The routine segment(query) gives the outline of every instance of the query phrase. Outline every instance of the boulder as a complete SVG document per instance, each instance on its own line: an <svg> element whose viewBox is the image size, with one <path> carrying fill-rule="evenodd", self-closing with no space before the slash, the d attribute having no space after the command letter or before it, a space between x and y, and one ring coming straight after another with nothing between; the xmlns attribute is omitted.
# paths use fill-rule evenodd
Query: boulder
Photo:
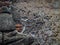
<svg viewBox="0 0 60 45"><path fill-rule="evenodd" d="M4 13L2 14L0 14L0 31L6 31L4 30L8 31L16 29L15 28L15 22L13 20L12 15Z"/></svg>

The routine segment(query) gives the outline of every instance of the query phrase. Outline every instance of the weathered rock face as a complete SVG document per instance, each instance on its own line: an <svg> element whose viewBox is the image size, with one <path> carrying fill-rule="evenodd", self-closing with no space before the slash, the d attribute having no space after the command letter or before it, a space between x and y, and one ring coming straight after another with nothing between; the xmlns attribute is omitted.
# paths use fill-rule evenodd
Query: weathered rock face
<svg viewBox="0 0 60 45"><path fill-rule="evenodd" d="M7 14L3 13L4 14L0 14L0 30L5 31L5 30L9 31L10 30L14 30L15 28L15 22L14 22L11 14Z"/></svg>

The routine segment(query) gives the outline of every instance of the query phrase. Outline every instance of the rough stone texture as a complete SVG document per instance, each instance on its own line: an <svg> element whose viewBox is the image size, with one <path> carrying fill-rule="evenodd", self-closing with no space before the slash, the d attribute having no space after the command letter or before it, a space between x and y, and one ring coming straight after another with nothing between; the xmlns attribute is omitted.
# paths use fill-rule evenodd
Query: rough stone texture
<svg viewBox="0 0 60 45"><path fill-rule="evenodd" d="M7 31L16 29L15 28L15 22L14 22L11 14L2 13L4 14L0 14L0 29L1 31L5 31L6 30Z"/></svg>
<svg viewBox="0 0 60 45"><path fill-rule="evenodd" d="M26 2L28 1L24 2L16 3L15 5L17 8L17 10L15 11L19 12L21 17L24 17L25 16L29 18L27 19L31 21L33 22L31 22L27 24L27 20L25 23L27 25L31 23L33 23L31 25L27 26L26 27L25 32L23 33L30 34L35 37L37 38L39 44L40 42L40 45L59 45L60 43L59 44L60 40L59 42L60 37L59 39L60 35L59 37L60 31L59 32L60 28L60 6L57 4L60 2L58 1L53 1L53 0L49 2L46 2L46 0L39 0L35 1L36 0L32 1ZM58 3L54 3L57 2L58 2ZM33 19L34 21L32 21ZM56 7L56 5L57 5L57 6ZM24 16L22 16L22 15L23 15ZM32 27L29 27L30 26Z"/></svg>
<svg viewBox="0 0 60 45"><path fill-rule="evenodd" d="M14 3L14 5L18 9L14 10L14 12L13 12L13 18L16 21L18 20L18 21L21 21L23 25L24 24L24 26L26 27L23 33L30 36L32 36L37 39L35 41L38 41L33 43L32 45L60 45L60 6L59 6L60 4L59 0L55 1L55 0L49 0L48 2L47 0L20 0L20 2L17 3ZM24 19L22 17L28 17L27 19L29 20ZM24 45L22 41L22 44L20 43L20 45ZM18 41L16 45L19 44ZM29 45L29 44L26 44L26 45ZM15 43L13 43L15 45ZM29 40L28 41L29 42ZM58 2L58 3L57 3ZM20 20L21 19L21 20ZM22 19L23 19L23 20ZM18 38L19 38L19 37ZM20 42L20 41L19 42Z"/></svg>

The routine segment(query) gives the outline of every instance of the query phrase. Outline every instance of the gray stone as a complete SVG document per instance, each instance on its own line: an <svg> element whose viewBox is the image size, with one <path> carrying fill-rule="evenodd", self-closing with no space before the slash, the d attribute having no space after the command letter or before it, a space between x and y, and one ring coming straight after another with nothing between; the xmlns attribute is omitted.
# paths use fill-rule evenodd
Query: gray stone
<svg viewBox="0 0 60 45"><path fill-rule="evenodd" d="M2 30L3 31L7 30L7 31L15 29L15 22L13 20L12 15L4 13L2 14L0 14L0 32Z"/></svg>

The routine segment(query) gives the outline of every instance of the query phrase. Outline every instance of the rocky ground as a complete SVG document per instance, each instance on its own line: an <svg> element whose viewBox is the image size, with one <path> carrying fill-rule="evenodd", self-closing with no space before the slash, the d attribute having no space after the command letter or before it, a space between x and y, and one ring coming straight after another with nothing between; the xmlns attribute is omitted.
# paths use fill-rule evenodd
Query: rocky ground
<svg viewBox="0 0 60 45"><path fill-rule="evenodd" d="M37 43L40 43L36 45L60 45L60 6L59 5L60 5L59 0L56 1L56 2L52 1L52 4L51 1L50 2L46 0L31 0L29 1L29 0L18 0L16 3L13 4L14 9L15 8L15 10L13 11L14 15L12 15L14 19L14 18L20 20L20 22L22 22L22 23L24 26L23 26L23 31L22 32L23 34L30 35L33 37L37 39L37 42L33 43L32 45L35 45ZM19 2L18 2L19 1ZM58 2L58 3L57 3Z"/></svg>
<svg viewBox="0 0 60 45"><path fill-rule="evenodd" d="M17 9L16 11L19 13L20 16L23 17L21 19L24 18L24 20L23 21L21 21L25 25L26 28L25 28L25 31L23 33L32 35L33 37L36 37L38 39L38 42L40 43L40 45L59 45L59 43L60 41L59 40L60 40L59 36L60 37L59 34L60 34L60 31L59 30L60 30L60 8L59 5L57 3L53 4L53 3L48 3L48 2L45 2L40 0L38 1L35 1L33 0L33 1L22 1L22 2L19 2L14 4ZM56 6L57 4L58 6ZM27 20L26 19L27 19ZM26 21L25 21L26 20ZM24 23L25 23L25 24Z"/></svg>

